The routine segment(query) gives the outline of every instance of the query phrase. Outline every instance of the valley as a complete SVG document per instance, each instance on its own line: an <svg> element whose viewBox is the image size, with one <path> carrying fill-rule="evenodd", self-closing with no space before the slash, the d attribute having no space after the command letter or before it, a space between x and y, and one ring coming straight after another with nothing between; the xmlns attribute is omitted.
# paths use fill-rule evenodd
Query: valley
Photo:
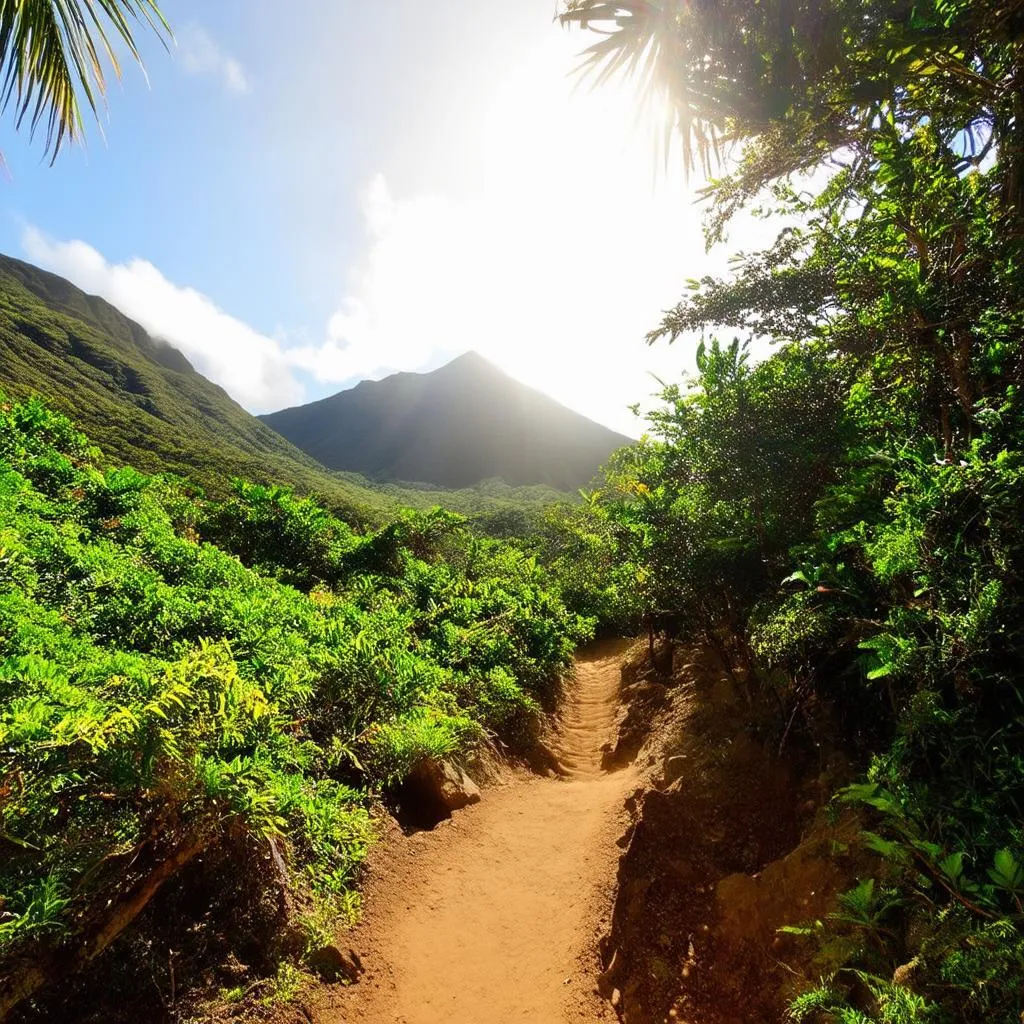
<svg viewBox="0 0 1024 1024"><path fill-rule="evenodd" d="M475 459L476 472L457 474L457 481L388 473L395 450L410 433L420 435L421 450L436 470L458 446L480 445L479 424L461 424L442 436L424 439L415 422L424 410L398 404L392 414L410 417L390 426L370 421L353 434L354 424L343 419L324 434L335 446L341 430L342 449L362 452L361 461L342 466L328 458L322 463L244 409L222 389L198 373L178 350L151 335L104 300L84 293L68 281L16 259L0 255L0 388L17 400L40 394L54 407L76 419L115 464L127 462L146 472L171 472L190 479L218 497L229 492L233 477L294 487L301 493L312 494L349 518L371 524L380 522L399 507L427 509L439 504L480 520L483 531L499 530L589 482L621 438L590 423L598 440L559 442L548 457L559 463L570 450L575 459L567 476L529 466L500 480L504 468L492 452L481 449ZM515 438L516 451L547 447L543 439L548 428L567 427L576 419L586 432L588 422L563 409L563 421L537 424L533 439ZM479 390L478 373L470 372L444 400L445 404L469 405ZM496 373L473 364L489 380ZM506 377L501 388L520 387Z"/></svg>

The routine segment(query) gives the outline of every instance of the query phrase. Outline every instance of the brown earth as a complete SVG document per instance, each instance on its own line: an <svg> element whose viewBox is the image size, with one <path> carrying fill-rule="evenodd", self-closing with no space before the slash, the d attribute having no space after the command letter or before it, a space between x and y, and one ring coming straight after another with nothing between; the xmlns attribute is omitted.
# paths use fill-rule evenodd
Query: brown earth
<svg viewBox="0 0 1024 1024"><path fill-rule="evenodd" d="M487 788L482 803L458 812L429 832L393 835L368 873L365 921L345 938L366 969L358 985L331 993L328 1005L317 1007L316 1020L370 1024L483 1024L494 1020L552 1024L616 1017L597 989L597 940L608 926L619 852L615 842L628 824L622 804L634 781L629 767L611 773L601 768L602 747L614 740L624 643L607 641L592 646L578 656L576 675L559 727L550 745L559 769L547 777L507 775L501 784Z"/></svg>
<svg viewBox="0 0 1024 1024"><path fill-rule="evenodd" d="M602 992L615 994L616 1007L625 1024L777 1024L786 1019L786 1004L817 975L815 943L778 932L781 927L822 918L834 907L835 893L849 887L856 876L858 822L849 813L833 821L824 805L847 769L841 757L811 744L785 743L784 722L772 708L759 707L743 676L706 646L667 647L651 666L646 652L635 648L623 668L622 710L616 746L608 759L630 752L639 787L631 802L632 822L620 863L611 926L602 943Z"/></svg>

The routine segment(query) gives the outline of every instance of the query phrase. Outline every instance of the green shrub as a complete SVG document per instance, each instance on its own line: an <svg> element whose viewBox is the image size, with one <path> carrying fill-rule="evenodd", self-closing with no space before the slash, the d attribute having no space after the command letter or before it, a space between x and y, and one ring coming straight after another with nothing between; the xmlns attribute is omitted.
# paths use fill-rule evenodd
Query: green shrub
<svg viewBox="0 0 1024 1024"><path fill-rule="evenodd" d="M236 483L234 497L215 503L181 479L97 468L98 452L69 422L38 401L10 405L0 397L0 844L0 957L8 961L63 945L77 957L91 937L145 879L211 848L263 847L269 875L312 900L314 915L352 916L360 863L372 838L367 797L399 782L421 757L461 755L486 732L520 740L526 718L553 692L590 624L567 611L544 569L516 547L471 535L460 517L441 511L400 514L393 522L363 535L290 490Z"/></svg>

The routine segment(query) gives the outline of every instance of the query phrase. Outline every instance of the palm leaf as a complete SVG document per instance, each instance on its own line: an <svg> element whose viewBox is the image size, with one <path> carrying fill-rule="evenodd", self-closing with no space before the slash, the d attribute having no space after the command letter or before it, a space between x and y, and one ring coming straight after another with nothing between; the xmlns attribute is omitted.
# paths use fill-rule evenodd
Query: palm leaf
<svg viewBox="0 0 1024 1024"><path fill-rule="evenodd" d="M563 25L577 25L603 36L584 50L577 71L600 85L617 75L631 76L638 81L646 104L668 106L670 113L667 131L675 130L681 143L685 172L689 176L698 164L706 174L721 160L722 146L728 139L730 118L738 113L745 93L716 64L701 59L710 50L706 44L709 30L720 34L729 23L704 18L688 6L673 0L630 0L614 3L597 0L568 0L559 18Z"/></svg>
<svg viewBox="0 0 1024 1024"><path fill-rule="evenodd" d="M165 44L172 34L156 0L0 0L0 110L13 105L18 128L27 120L32 135L45 124L45 149L53 161L66 141L79 141L84 136L83 107L88 107L95 119L99 119L99 101L106 93L105 61L119 78L121 70L115 46L122 45L134 60L142 64L133 31L138 22L154 30Z"/></svg>

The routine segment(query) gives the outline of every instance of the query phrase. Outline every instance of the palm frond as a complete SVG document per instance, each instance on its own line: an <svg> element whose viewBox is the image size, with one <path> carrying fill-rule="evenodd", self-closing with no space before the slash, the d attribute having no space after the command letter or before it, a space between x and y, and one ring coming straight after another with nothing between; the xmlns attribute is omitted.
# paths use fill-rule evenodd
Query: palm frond
<svg viewBox="0 0 1024 1024"><path fill-rule="evenodd" d="M688 176L698 164L706 174L721 157L721 148L726 136L731 83L716 79L716 70L709 65L702 71L693 54L706 49L701 41L707 26L680 0L626 0L620 3L603 0L567 0L559 19L563 25L576 25L602 36L582 52L577 72L592 79L598 86L619 75L637 79L646 104L653 107L669 105L668 133L674 130L681 144L685 171Z"/></svg>
<svg viewBox="0 0 1024 1024"><path fill-rule="evenodd" d="M95 118L99 119L99 103L106 91L105 62L119 78L121 70L116 47L122 45L133 59L142 64L133 31L138 23L153 29L166 45L172 34L156 0L0 0L0 111L13 105L18 128L27 120L32 135L45 124L45 150L53 161L65 143L80 140L84 134L83 107L87 107Z"/></svg>

